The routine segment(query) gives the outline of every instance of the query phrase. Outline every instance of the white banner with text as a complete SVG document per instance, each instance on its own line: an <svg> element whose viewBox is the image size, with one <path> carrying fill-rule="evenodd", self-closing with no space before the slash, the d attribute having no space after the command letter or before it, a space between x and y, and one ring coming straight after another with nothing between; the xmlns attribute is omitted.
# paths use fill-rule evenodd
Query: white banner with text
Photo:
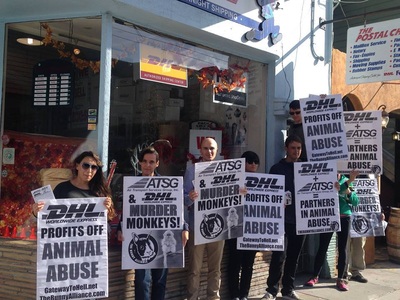
<svg viewBox="0 0 400 300"><path fill-rule="evenodd" d="M44 208L38 213L37 244L37 299L94 299L108 297L108 249L107 226L107 215L104 203L105 197L97 198L55 199L40 200L45 202Z"/></svg>
<svg viewBox="0 0 400 300"><path fill-rule="evenodd" d="M184 256L182 240L182 234L184 221L183 216L183 177L151 176L125 176L123 184L123 212L122 231L124 238L122 246L122 269L179 268L184 267Z"/></svg>
<svg viewBox="0 0 400 300"><path fill-rule="evenodd" d="M237 238L237 249L246 250L269 251L284 251L284 236L285 232L284 223L284 215L285 183L283 175L278 175L255 173L246 173L245 184L247 191L244 204L244 216L243 237Z"/></svg>
<svg viewBox="0 0 400 300"><path fill-rule="evenodd" d="M244 188L245 170L245 158L239 159L234 159L205 162L200 162L195 164L195 177L194 188L199 193L199 197L195 200L194 221L195 245L209 243L243 236L243 213L244 195L240 189Z"/></svg>
<svg viewBox="0 0 400 300"><path fill-rule="evenodd" d="M339 206L338 191L335 187L335 182L337 182L337 174L336 161L327 161L329 162L298 163L294 163L296 202L296 224L297 234L311 234L327 232L333 232L340 231L340 219Z"/></svg>

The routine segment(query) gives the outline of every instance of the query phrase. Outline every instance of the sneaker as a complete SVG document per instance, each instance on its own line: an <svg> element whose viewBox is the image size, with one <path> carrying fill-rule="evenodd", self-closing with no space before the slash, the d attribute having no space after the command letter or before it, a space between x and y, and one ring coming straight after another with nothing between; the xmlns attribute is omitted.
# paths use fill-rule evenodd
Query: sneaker
<svg viewBox="0 0 400 300"><path fill-rule="evenodd" d="M297 295L295 291L292 291L288 294L282 295L282 299L288 299L286 300L296 299L300 300L301 298Z"/></svg>
<svg viewBox="0 0 400 300"><path fill-rule="evenodd" d="M317 284L319 280L318 277L314 277L312 278L305 283L304 286L307 286L312 287L316 284Z"/></svg>
<svg viewBox="0 0 400 300"><path fill-rule="evenodd" d="M345 281L346 280L338 280L336 284L337 289L340 291L348 291L348 287Z"/></svg>
<svg viewBox="0 0 400 300"><path fill-rule="evenodd" d="M237 297L236 297L231 300L241 300Z"/></svg>
<svg viewBox="0 0 400 300"><path fill-rule="evenodd" d="M367 283L368 281L362 274L358 274L354 276L352 276L351 275L350 280L356 281L362 283Z"/></svg>
<svg viewBox="0 0 400 300"><path fill-rule="evenodd" d="M260 299L263 300L275 300L276 298L277 297L268 292L264 293L266 294Z"/></svg>

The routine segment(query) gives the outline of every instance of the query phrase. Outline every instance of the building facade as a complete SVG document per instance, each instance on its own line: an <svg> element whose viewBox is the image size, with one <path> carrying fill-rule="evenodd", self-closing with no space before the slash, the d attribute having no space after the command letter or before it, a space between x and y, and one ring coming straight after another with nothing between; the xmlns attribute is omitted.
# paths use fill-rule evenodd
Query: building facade
<svg viewBox="0 0 400 300"><path fill-rule="evenodd" d="M235 158L248 149L257 152L261 158L260 172L268 171L269 167L284 155L283 146L288 115L288 105L292 99L304 98L311 94L329 94L332 28L329 24L324 30L319 28L317 19L332 19L332 0L318 1L194 0L116 0L44 1L0 0L0 59L0 87L2 150L0 209L0 233L17 228L17 237L24 228L35 226L30 216L31 190L38 188L43 182L40 170L52 168L69 168L76 153L89 148L99 153L105 166L115 159L118 164L114 178L116 189L115 200L118 208L118 179L124 175L137 173L137 154L144 146L156 143L161 156L160 174L176 176L183 175L190 150L189 141L191 129L218 130L221 134L221 158ZM261 293L265 284L265 268L254 275L259 286L252 293ZM185 287L177 286L176 299L181 299ZM262 266L267 263L264 253L257 258ZM226 91L234 88L236 97Z"/></svg>

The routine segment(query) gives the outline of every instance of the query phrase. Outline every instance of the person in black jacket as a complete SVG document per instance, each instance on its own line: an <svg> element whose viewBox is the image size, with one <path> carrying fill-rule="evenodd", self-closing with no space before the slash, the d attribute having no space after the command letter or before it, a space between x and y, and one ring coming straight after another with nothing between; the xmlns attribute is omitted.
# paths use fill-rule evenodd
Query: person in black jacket
<svg viewBox="0 0 400 300"><path fill-rule="evenodd" d="M168 270L167 268L160 268L158 269L155 268L151 269L135 269L135 299L140 300L163 300L165 296L166 285ZM140 152L138 158L141 169L141 176L159 176L155 169L159 166L159 153L152 147L147 147ZM186 224L182 233L182 242L184 247L188 239L188 228ZM124 238L122 234L122 227L120 222L117 230L118 240L122 242ZM150 291L150 285L151 287L151 294Z"/></svg>
<svg viewBox="0 0 400 300"><path fill-rule="evenodd" d="M289 135L285 141L286 157L271 167L270 174L279 174L285 176L285 193L286 197L285 214L285 235L286 251L273 251L271 258L266 292L262 299L275 299L279 290L279 282L282 276L282 288L281 292L284 299L299 299L294 290L294 282L299 256L304 242L305 236L296 234L295 192L294 177L294 162L298 162L302 151L302 140L296 135ZM282 267L284 263L283 276L282 275Z"/></svg>
<svg viewBox="0 0 400 300"><path fill-rule="evenodd" d="M307 153L305 143L303 128L301 113L300 104L299 100L293 100L289 105L289 113L293 121L288 130L288 136L293 135L297 135L301 140L302 146L302 150L300 156L300 160L303 162L307 161Z"/></svg>

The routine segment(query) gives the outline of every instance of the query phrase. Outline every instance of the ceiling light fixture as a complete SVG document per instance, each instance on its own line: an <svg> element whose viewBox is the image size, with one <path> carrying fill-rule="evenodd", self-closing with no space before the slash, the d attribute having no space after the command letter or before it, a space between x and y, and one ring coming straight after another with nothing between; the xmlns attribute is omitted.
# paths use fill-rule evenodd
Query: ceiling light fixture
<svg viewBox="0 0 400 300"><path fill-rule="evenodd" d="M81 52L77 45L78 43L78 39L74 39L74 43L75 45L73 51L73 52L75 55L79 55Z"/></svg>
<svg viewBox="0 0 400 300"><path fill-rule="evenodd" d="M19 38L18 37L17 42L24 45L33 46L39 46L43 45L43 42L37 39L33 38Z"/></svg>

